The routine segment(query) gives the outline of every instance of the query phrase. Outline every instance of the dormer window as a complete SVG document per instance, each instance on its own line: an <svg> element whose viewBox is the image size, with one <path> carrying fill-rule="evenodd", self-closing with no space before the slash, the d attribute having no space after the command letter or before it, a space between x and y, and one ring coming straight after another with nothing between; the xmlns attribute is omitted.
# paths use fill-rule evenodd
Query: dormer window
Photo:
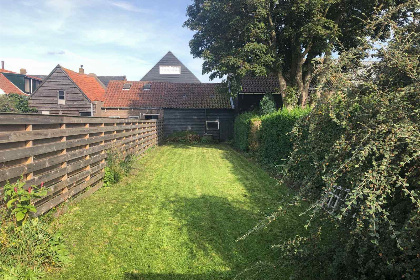
<svg viewBox="0 0 420 280"><path fill-rule="evenodd" d="M146 91L151 90L151 84L144 84L143 86L143 90Z"/></svg>
<svg viewBox="0 0 420 280"><path fill-rule="evenodd" d="M132 85L133 84L127 83L124 84L122 89L125 90L130 90Z"/></svg>
<svg viewBox="0 0 420 280"><path fill-rule="evenodd" d="M64 105L65 103L65 91L61 90L59 91L58 92L58 104L60 104Z"/></svg>

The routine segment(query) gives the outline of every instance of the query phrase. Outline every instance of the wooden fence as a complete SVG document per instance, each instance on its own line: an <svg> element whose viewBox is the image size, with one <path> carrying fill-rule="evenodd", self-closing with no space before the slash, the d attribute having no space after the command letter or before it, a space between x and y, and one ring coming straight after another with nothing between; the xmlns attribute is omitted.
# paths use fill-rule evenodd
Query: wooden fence
<svg viewBox="0 0 420 280"><path fill-rule="evenodd" d="M142 154L146 149L158 144L163 126L161 121L153 120L120 119L58 116L24 114L0 114L0 198L3 202L3 187L7 181L12 183L23 177L27 187L32 185L39 186L44 183L49 195L35 202L38 210L37 215L42 214L70 198L80 194L83 196L91 194L102 186L103 182L106 154L106 150L113 147L122 152L130 151Z"/></svg>

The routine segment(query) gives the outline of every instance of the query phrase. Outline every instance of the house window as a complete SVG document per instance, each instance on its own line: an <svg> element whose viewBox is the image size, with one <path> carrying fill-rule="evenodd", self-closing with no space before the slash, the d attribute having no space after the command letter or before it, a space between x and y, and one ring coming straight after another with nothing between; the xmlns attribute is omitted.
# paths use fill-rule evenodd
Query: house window
<svg viewBox="0 0 420 280"><path fill-rule="evenodd" d="M31 93L31 81L30 79L26 79L25 77L25 92L27 93Z"/></svg>
<svg viewBox="0 0 420 280"><path fill-rule="evenodd" d="M65 102L65 92L60 90L59 92L58 90L58 104L63 104L64 106Z"/></svg>
<svg viewBox="0 0 420 280"><path fill-rule="evenodd" d="M219 121L206 121L206 130L219 130Z"/></svg>
<svg viewBox="0 0 420 280"><path fill-rule="evenodd" d="M132 85L133 84L127 83L124 84L122 89L125 90L130 90Z"/></svg>
<svg viewBox="0 0 420 280"><path fill-rule="evenodd" d="M166 74L173 75L177 75L181 74L181 66L160 66L159 69L159 73L162 75L168 75Z"/></svg>
<svg viewBox="0 0 420 280"><path fill-rule="evenodd" d="M143 86L143 90L147 91L150 90L151 90L151 84L144 84Z"/></svg>
<svg viewBox="0 0 420 280"><path fill-rule="evenodd" d="M139 116L130 116L127 118L132 119L139 119Z"/></svg>
<svg viewBox="0 0 420 280"><path fill-rule="evenodd" d="M144 114L145 120L148 120L159 119L159 114Z"/></svg>
<svg viewBox="0 0 420 280"><path fill-rule="evenodd" d="M92 115L92 113L90 112L81 112L79 113L81 117L91 117Z"/></svg>

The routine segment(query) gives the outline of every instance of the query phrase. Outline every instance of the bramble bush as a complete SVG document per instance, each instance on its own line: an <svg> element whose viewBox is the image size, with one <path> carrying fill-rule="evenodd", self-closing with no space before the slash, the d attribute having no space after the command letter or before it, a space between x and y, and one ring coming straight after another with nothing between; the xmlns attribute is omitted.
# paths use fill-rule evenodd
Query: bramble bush
<svg viewBox="0 0 420 280"><path fill-rule="evenodd" d="M383 45L374 39L367 41L365 45L341 54L339 59L332 62L325 76L326 83L320 85L323 91L332 93L321 98L308 116L299 121L292 131L293 152L285 168L285 181L299 187L301 198L308 198L313 202L309 211L314 220L324 213L325 202L338 185L349 190L339 209L332 214L340 233L328 248L316 245L316 241L298 242L300 237L289 243L285 256L296 259L298 279L304 265L300 252L315 256L330 256L321 263L329 273L325 278L360 279L420 279L420 253L420 92L419 48L418 13L420 7L418 1L407 1L396 9L366 24L366 28L391 27L393 36ZM376 56L380 61L369 65L359 63L359 57Z"/></svg>
<svg viewBox="0 0 420 280"><path fill-rule="evenodd" d="M49 224L38 218L30 218L29 213L36 212L33 199L43 197L46 193L41 187L40 191L33 186L25 190L23 187L25 184L19 181L13 184L7 183L5 187L5 192L4 199L7 207L0 206L0 279L39 279L48 271L57 268L66 263L68 254L60 233L54 231Z"/></svg>

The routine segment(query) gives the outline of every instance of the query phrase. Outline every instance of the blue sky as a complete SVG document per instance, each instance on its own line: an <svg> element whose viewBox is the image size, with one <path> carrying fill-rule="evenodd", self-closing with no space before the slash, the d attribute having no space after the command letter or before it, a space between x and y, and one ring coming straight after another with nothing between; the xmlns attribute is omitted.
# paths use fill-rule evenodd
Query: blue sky
<svg viewBox="0 0 420 280"><path fill-rule="evenodd" d="M126 75L129 80L138 80L170 50L203 82L209 82L208 76L201 75L202 60L192 58L188 43L194 33L181 25L186 19L186 9L192 0L133 0L129 1L113 0L0 0L0 60L5 60L5 68L16 72L21 68L26 68L29 74L49 74L57 64L76 71L83 63L86 73L94 73L98 75Z"/></svg>

